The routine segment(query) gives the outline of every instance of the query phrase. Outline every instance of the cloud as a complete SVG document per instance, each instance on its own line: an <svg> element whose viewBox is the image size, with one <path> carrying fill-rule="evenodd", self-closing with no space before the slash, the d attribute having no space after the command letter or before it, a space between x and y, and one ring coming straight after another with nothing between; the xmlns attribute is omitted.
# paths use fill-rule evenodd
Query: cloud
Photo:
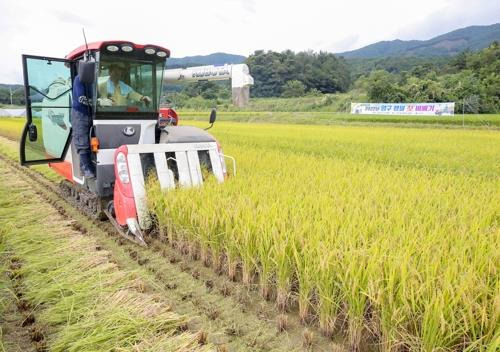
<svg viewBox="0 0 500 352"><path fill-rule="evenodd" d="M81 16L68 11L56 10L54 12L55 19L62 23L78 24L82 26L91 26L94 22L89 19Z"/></svg>
<svg viewBox="0 0 500 352"><path fill-rule="evenodd" d="M359 33L353 33L355 34L348 35L325 46L323 50L329 51L332 52L342 52L352 50L357 46L358 41L360 37Z"/></svg>
<svg viewBox="0 0 500 352"><path fill-rule="evenodd" d="M254 0L226 0L228 4L229 3L234 4L236 3L237 4L243 9L247 12L251 14L256 14L256 1Z"/></svg>
<svg viewBox="0 0 500 352"><path fill-rule="evenodd" d="M6 35L6 32L10 32L24 28L26 26L18 19L19 15L18 15L22 9L17 6L11 6L6 2L0 2L0 35Z"/></svg>
<svg viewBox="0 0 500 352"><path fill-rule="evenodd" d="M55 57L63 57L71 50L83 44L81 28L85 27L88 42L110 39L123 39L139 43L154 43L171 49L173 57L178 57L223 52L247 55L259 49L279 51L290 49L296 52L310 49L337 52L350 50L382 40L391 40L398 36L404 39L425 39L466 25L491 23L498 20L500 14L499 1L474 0L381 0L377 1L355 0L344 1L304 0L215 0L208 2L189 0L174 2L161 2L149 0L142 0L132 6L99 0L86 0L85 6L75 7L66 0L54 0L42 2L38 0L0 0L0 40L3 46L2 64L0 68L0 83L20 81L22 69L20 59L22 53Z"/></svg>

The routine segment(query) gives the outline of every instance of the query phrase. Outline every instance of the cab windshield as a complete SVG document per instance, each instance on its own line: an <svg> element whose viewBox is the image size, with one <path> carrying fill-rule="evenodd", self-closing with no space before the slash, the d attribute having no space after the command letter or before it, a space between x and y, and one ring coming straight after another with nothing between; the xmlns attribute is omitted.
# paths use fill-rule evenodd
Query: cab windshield
<svg viewBox="0 0 500 352"><path fill-rule="evenodd" d="M154 62L136 59L132 60L127 59L103 56L100 61L97 88L97 97L96 112L99 113L141 113L156 113L158 110L158 103L161 92L163 73L165 62L161 61Z"/></svg>

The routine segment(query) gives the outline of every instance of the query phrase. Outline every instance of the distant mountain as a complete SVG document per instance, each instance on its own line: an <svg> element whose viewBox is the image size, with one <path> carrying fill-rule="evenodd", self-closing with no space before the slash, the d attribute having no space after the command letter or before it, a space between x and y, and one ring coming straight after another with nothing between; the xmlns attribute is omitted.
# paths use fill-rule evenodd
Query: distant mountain
<svg viewBox="0 0 500 352"><path fill-rule="evenodd" d="M236 64L242 63L246 60L245 56L223 53L215 53L207 55L189 56L181 58L171 58L167 60L167 68L190 67L194 66L211 65Z"/></svg>
<svg viewBox="0 0 500 352"><path fill-rule="evenodd" d="M24 87L23 85L17 84L0 84L0 89L6 89L8 90L10 86L13 91L20 88Z"/></svg>
<svg viewBox="0 0 500 352"><path fill-rule="evenodd" d="M500 23L486 26L471 26L456 30L433 38L428 40L415 40L405 41L401 40L383 41L366 46L359 49L337 54L348 58L370 58L396 56L401 57L413 56L418 57L443 56L449 56L457 54L466 49L477 50L483 49L496 40L500 42Z"/></svg>

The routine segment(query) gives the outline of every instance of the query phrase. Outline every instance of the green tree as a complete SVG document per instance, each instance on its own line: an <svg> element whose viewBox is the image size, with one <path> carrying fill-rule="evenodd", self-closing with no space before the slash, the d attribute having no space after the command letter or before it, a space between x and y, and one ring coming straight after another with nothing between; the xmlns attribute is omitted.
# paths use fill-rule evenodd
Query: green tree
<svg viewBox="0 0 500 352"><path fill-rule="evenodd" d="M279 96L283 94L285 88L285 84L293 80L299 81L303 83L307 91L316 90L323 93L346 92L350 85L350 74L347 64L343 58L339 58L333 54L324 52L316 53L311 51L295 53L292 51L289 50L279 53L271 51L266 52L262 51L257 51L248 58L246 62L254 79L254 85L251 90L252 96L264 97Z"/></svg>
<svg viewBox="0 0 500 352"><path fill-rule="evenodd" d="M300 81L296 80L292 80L285 83L285 84L283 88L282 96L287 98L292 97L300 97L305 95L306 86Z"/></svg>
<svg viewBox="0 0 500 352"><path fill-rule="evenodd" d="M203 97L205 99L217 99L222 93L224 89L221 85L216 82L210 81L202 81L198 82L195 82L187 84L182 91L185 94L190 97L194 97L199 96ZM227 91L223 94L227 96Z"/></svg>
<svg viewBox="0 0 500 352"><path fill-rule="evenodd" d="M0 88L0 103L5 104L10 104L10 93L8 89L1 87Z"/></svg>
<svg viewBox="0 0 500 352"><path fill-rule="evenodd" d="M441 82L437 81L428 78L422 79L417 78L419 77L410 77L407 82L406 85L402 86L402 90L404 91L408 101L415 102L441 102L446 100L445 96L445 89L442 87Z"/></svg>
<svg viewBox="0 0 500 352"><path fill-rule="evenodd" d="M370 101L375 102L383 102L387 103L394 102L401 102L405 101L406 97L403 91L398 87L395 76L383 70L378 70L372 72L366 80L365 85Z"/></svg>

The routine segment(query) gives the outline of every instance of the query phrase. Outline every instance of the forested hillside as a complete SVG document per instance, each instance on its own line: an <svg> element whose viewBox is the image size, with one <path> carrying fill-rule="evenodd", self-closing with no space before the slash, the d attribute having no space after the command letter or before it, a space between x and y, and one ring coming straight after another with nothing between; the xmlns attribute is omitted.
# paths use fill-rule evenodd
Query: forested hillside
<svg viewBox="0 0 500 352"><path fill-rule="evenodd" d="M172 57L167 60L167 68L173 68L188 67L208 65L213 65L236 64L243 63L247 57L241 55L237 55L224 53L212 53L214 54L205 55L189 56L181 58L176 58Z"/></svg>
<svg viewBox="0 0 500 352"><path fill-rule="evenodd" d="M310 52L303 52L295 53L292 51L288 50L280 53L272 51L257 51L253 54L249 56L246 62L255 81L254 87L252 89L252 95L258 97L303 95L306 92L315 92L327 93L344 92L349 89L350 83L350 76L348 66L344 59L331 53L322 52L318 53Z"/></svg>
<svg viewBox="0 0 500 352"><path fill-rule="evenodd" d="M427 40L412 40L406 41L402 40L384 41L379 42L351 51L337 54L349 58L373 58L401 56L408 57L414 56L419 57L449 56L457 54L466 49L475 50L479 50L484 48L494 41L500 41L500 23L496 23L488 26L470 26L452 31Z"/></svg>
<svg viewBox="0 0 500 352"><path fill-rule="evenodd" d="M346 60L333 54L306 52L296 53L289 51L279 53L271 51L257 51L246 60L256 84L250 89L253 98L318 96L341 92L348 92L351 98L359 101L380 102L455 102L468 113L498 113L500 109L500 45L494 41L489 47L478 52L464 51L450 58L435 60L420 58L401 58L375 59L371 62L355 67ZM227 104L231 94L228 82L200 82L186 85L181 92L173 93L171 97L177 107L211 106L223 103ZM323 102L319 108L326 109ZM330 99L334 105L336 99ZM326 99L325 104L330 100Z"/></svg>
<svg viewBox="0 0 500 352"><path fill-rule="evenodd" d="M426 58L422 57L396 57L376 58L350 58L346 59L349 69L352 81L354 81L362 75L367 74L375 70L384 70L391 73L399 73L405 71L410 71L418 66L431 66L437 69L441 69L453 60L453 57L446 56Z"/></svg>
<svg viewBox="0 0 500 352"><path fill-rule="evenodd" d="M362 76L353 84L354 88L366 91L369 100L373 102L445 102L450 101L464 104L466 112L487 112L492 113L500 111L500 46L498 42L494 42L488 47L476 53L465 51L452 58L449 63L441 67L428 63L414 67L412 70L395 73L391 73L385 70L375 70L366 76Z"/></svg>

